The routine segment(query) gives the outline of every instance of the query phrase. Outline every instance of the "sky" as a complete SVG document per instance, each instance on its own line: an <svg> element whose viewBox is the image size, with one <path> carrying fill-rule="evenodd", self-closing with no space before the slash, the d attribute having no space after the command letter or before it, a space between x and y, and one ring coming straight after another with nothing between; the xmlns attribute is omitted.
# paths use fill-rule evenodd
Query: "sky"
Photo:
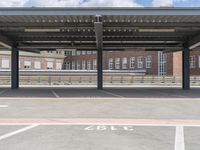
<svg viewBox="0 0 200 150"><path fill-rule="evenodd" d="M0 0L0 7L33 7L31 6L38 7L90 7L88 6L93 7L156 7L165 6L184 7L200 7L200 0Z"/></svg>

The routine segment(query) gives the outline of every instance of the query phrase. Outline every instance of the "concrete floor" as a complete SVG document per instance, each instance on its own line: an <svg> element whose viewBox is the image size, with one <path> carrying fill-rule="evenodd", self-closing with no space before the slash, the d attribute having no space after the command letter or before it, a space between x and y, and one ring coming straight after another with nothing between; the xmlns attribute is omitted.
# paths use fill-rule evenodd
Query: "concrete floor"
<svg viewBox="0 0 200 150"><path fill-rule="evenodd" d="M9 88L1 88L0 91L0 97L45 97L49 98L54 97L58 98L61 97L61 98L78 97L82 98L85 97L111 97L132 98L200 98L200 88L193 88L190 90L183 90L180 88L172 87L174 88L158 87L140 87L136 88L104 88L104 90L98 90L95 88L21 88L16 90L12 90Z"/></svg>
<svg viewBox="0 0 200 150"><path fill-rule="evenodd" d="M176 131L177 127L182 126L184 130L182 137L186 139L181 141L185 146L185 150L198 150L200 146L200 89L196 88L189 91L183 91L177 88L114 88L107 88L101 91L91 88L71 88L67 89L59 88L22 88L18 90L0 89L0 150L24 150L28 149L41 150L90 150L152 150L184 150L179 147L179 149L175 149L177 132ZM59 118L61 119L77 119L78 124L67 124L59 125L48 123ZM109 125L102 121L96 125L88 123L86 124L82 119L90 120L95 119L98 121L102 119L110 119L111 123L118 119L119 124ZM135 119L142 124L141 118L149 124L143 125L138 125L134 124L126 125L125 119L129 119L130 124ZM166 120L166 124L152 126L151 123L162 123L162 120ZM177 125L169 125L168 123L175 120L180 120ZM185 125L189 120L191 124L196 121L199 124L195 126ZM42 123L38 121L43 119ZM26 124L28 122L31 124ZM41 124L46 123L46 125Z"/></svg>

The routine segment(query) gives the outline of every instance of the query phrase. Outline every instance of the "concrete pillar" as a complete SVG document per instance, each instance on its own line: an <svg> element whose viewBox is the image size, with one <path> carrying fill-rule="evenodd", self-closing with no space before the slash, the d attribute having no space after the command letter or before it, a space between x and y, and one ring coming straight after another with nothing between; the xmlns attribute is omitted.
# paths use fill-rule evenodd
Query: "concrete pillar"
<svg viewBox="0 0 200 150"><path fill-rule="evenodd" d="M11 60L11 64L12 62L11 67L11 88L14 89L18 89L19 87L19 50L17 48L13 47L12 49Z"/></svg>
<svg viewBox="0 0 200 150"><path fill-rule="evenodd" d="M187 45L184 45L184 47L182 55L182 89L185 90L189 90L190 88L190 51Z"/></svg>
<svg viewBox="0 0 200 150"><path fill-rule="evenodd" d="M103 88L103 50L101 49L99 49L97 53L97 89L102 90Z"/></svg>

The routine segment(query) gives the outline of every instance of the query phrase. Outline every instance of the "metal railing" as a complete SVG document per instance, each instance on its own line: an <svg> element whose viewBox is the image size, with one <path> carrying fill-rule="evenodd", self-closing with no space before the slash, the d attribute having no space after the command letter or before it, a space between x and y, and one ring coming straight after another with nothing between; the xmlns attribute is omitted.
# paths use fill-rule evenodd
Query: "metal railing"
<svg viewBox="0 0 200 150"><path fill-rule="evenodd" d="M45 75L41 76L20 76L19 81L21 86L22 85L52 85L50 86L57 85L96 85L97 80L97 76L60 76ZM111 75L107 75L105 76L104 77L104 84L107 85L120 85L118 84L125 85L181 85L182 81L181 77L169 76L121 76ZM190 79L191 85L200 86L200 76L191 76ZM10 85L10 77L8 76L0 76L0 85Z"/></svg>

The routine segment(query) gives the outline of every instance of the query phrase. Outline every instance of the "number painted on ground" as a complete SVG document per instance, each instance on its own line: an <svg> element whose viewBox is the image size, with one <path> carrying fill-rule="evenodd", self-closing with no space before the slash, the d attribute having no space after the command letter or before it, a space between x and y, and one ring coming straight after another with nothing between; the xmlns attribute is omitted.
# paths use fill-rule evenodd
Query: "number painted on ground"
<svg viewBox="0 0 200 150"><path fill-rule="evenodd" d="M133 131L134 130L133 126L117 126L107 125L109 126L103 125L95 125L97 126L92 125L90 126L88 126L84 128L84 130L91 131L107 131L105 130L116 131L120 130L129 131Z"/></svg>

